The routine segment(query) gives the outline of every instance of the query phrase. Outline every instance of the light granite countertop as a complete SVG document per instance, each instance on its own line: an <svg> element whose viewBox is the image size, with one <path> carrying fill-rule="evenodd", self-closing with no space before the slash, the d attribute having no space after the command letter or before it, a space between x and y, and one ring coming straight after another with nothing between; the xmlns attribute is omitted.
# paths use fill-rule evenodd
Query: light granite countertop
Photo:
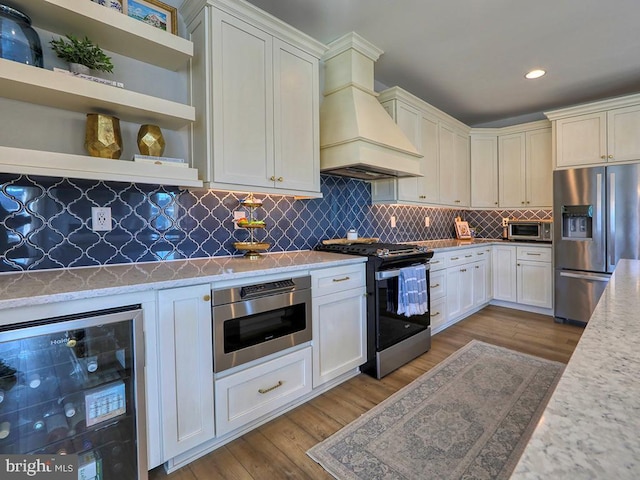
<svg viewBox="0 0 640 480"><path fill-rule="evenodd" d="M255 277L261 275L296 272L302 270L322 268L366 262L366 257L311 251L267 254L253 261L242 257L214 257L199 259L127 264L96 267L86 267L0 274L0 310L57 302L184 286L212 282Z"/></svg>
<svg viewBox="0 0 640 480"><path fill-rule="evenodd" d="M545 479L640 479L640 349L637 344L640 338L640 261L621 259L593 314L511 478L516 480Z"/></svg>
<svg viewBox="0 0 640 480"><path fill-rule="evenodd" d="M477 238L470 240L446 239L405 242L409 244L417 245L431 249L437 252L452 250L463 248L471 248L486 245L507 245L516 246L520 245L531 246L540 246L549 248L553 247L551 243L539 242L532 242L512 241L497 239L488 239Z"/></svg>

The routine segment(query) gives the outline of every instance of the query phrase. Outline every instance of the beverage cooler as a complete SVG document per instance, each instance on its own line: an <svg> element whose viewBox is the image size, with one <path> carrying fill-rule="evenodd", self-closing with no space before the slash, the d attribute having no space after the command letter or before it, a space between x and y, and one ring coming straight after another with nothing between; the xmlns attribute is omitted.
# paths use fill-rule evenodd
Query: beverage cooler
<svg viewBox="0 0 640 480"><path fill-rule="evenodd" d="M78 478L115 479L122 480L147 478L146 435L144 404L144 366L142 312L137 306L0 327L0 454L78 455Z"/></svg>

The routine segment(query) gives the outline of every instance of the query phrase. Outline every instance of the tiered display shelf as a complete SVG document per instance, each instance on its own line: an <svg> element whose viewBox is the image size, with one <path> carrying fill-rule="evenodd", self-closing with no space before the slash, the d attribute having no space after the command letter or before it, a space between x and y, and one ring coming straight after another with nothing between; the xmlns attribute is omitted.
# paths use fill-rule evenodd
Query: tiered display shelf
<svg viewBox="0 0 640 480"><path fill-rule="evenodd" d="M264 222L256 220L255 215L255 208L262 208L262 202L254 198L252 194L251 194L239 203L240 205L249 209L249 216L246 222L237 222L238 227L249 229L250 235L249 241L245 242L234 242L234 246L237 250L247 252L243 255L250 259L256 259L261 256L260 251L266 251L270 246L270 244L266 242L260 242L255 240L254 229L264 229L266 226Z"/></svg>

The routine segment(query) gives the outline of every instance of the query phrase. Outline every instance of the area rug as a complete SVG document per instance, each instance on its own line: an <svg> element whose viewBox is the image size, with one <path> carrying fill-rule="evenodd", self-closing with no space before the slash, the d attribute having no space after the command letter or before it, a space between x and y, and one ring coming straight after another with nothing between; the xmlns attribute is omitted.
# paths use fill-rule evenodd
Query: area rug
<svg viewBox="0 0 640 480"><path fill-rule="evenodd" d="M566 365L474 340L429 371L311 449L306 453L339 480L410 479L502 479L510 476Z"/></svg>

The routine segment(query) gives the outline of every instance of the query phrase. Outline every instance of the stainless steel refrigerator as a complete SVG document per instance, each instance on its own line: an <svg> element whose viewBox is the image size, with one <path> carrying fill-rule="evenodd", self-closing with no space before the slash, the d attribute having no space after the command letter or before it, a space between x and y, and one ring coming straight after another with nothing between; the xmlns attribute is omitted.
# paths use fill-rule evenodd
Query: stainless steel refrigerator
<svg viewBox="0 0 640 480"><path fill-rule="evenodd" d="M640 259L640 164L631 164L555 171L553 183L554 191L554 205L555 315L557 319L587 323L619 259Z"/></svg>

